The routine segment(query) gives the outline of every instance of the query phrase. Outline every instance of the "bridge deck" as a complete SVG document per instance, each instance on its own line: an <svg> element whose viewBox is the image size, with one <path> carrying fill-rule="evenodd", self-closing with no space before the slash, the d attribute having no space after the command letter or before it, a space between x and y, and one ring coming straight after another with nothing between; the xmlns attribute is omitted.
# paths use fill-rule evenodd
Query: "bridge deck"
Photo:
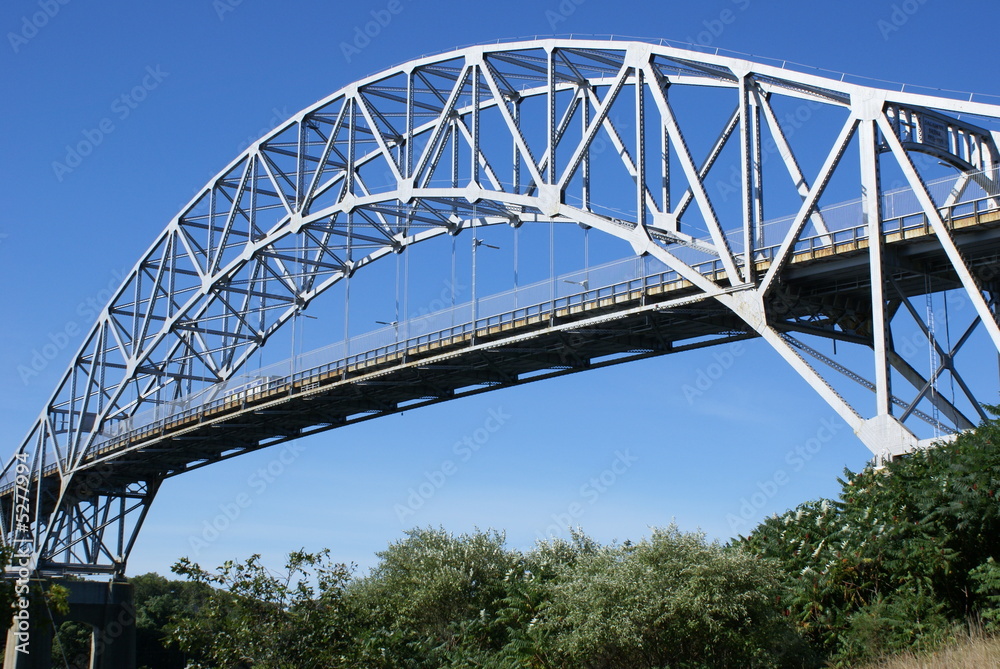
<svg viewBox="0 0 1000 669"><path fill-rule="evenodd" d="M476 393L584 370L753 336L734 315L671 270L641 279L582 291L578 294L491 316L359 354L267 382L107 439L85 457L102 474L90 493L139 481L162 479L259 448L366 419ZM863 303L869 280L866 229L856 226L798 242L787 273L786 291L795 298L788 308L807 314L820 304L829 312L832 299L845 311ZM898 283L909 296L954 287L956 282L924 214L888 220L884 225L885 239L896 267L923 267L920 278L901 270ZM948 225L968 262L975 267L996 266L1000 257L1000 213L987 198L981 198L946 212ZM728 280L716 261L697 267L705 276L725 286ZM755 267L759 275L768 270L778 246L760 250ZM14 487L0 489L0 505L10 505ZM45 468L44 477L55 482L56 464Z"/></svg>

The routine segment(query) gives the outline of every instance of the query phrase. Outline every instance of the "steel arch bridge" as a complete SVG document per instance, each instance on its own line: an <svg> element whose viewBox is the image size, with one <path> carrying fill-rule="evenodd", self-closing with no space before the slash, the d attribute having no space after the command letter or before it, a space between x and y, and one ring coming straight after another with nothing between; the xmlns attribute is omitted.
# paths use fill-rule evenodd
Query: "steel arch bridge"
<svg viewBox="0 0 1000 669"><path fill-rule="evenodd" d="M224 168L171 220L112 297L0 479L0 515L4 544L30 553L32 567L48 573L122 573L157 488L166 478L268 445L411 407L604 365L747 338L761 338L819 393L877 457L892 457L923 445L913 425L922 420L944 435L969 428L984 415L958 368L956 354L976 331L1000 352L998 320L1000 105L869 87L802 71L650 43L554 39L472 47L409 62L347 86L287 120ZM478 313L476 296L468 322L338 358L324 365L218 392L244 372L252 355L314 299L377 261L439 236L565 221L621 241L638 257L656 260L628 279L596 287L584 279L575 295L493 313ZM961 290L975 314L957 344L938 342L914 300L946 290ZM867 352L870 377L805 344L803 334L856 344ZM893 336L893 323L908 316L931 342L929 370ZM729 168L739 204L728 213L710 187ZM930 184L921 155L954 168L954 177ZM958 383L966 397L964 408L934 389L944 374ZM679 101L691 91L706 92L705 114L682 113ZM870 391L871 402L852 401L835 387L843 377ZM803 131L782 107L808 108L815 119ZM837 209L833 183L860 199L846 209ZM881 183L885 169L899 175L904 188L893 193ZM889 211L899 199L912 203L910 209Z"/></svg>

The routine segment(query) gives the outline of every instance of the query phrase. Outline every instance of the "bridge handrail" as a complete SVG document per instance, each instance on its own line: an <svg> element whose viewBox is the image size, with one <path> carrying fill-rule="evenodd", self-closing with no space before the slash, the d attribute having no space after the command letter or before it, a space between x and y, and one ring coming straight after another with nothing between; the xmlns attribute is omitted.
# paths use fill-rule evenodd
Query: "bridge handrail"
<svg viewBox="0 0 1000 669"><path fill-rule="evenodd" d="M543 317L579 306L683 280L675 270L667 270L616 283L587 289L568 295L490 315L446 328L406 338L293 373L279 379L272 379L264 386L244 390L240 388L224 397L172 414L113 438L116 443L164 429L167 424L202 414L209 414L233 403L236 396L242 396L242 406L253 395L287 386L290 392L318 377L337 372L349 373L352 367L365 366L374 360L402 355L425 346L444 342L513 322ZM868 236L865 224L801 238L793 250L793 254L810 253L846 244L856 244ZM925 213L915 213L882 221L885 235L916 230L930 233L931 225ZM971 206L973 215L985 210L982 206L993 199L988 195L940 209L943 219L951 222L957 209ZM723 274L721 262L715 259L692 265L704 275L717 277ZM757 261L772 261L781 244L774 244L757 250ZM98 453L107 447L98 446Z"/></svg>
<svg viewBox="0 0 1000 669"><path fill-rule="evenodd" d="M333 374L349 375L352 368L365 367L375 360L404 356L408 353L433 344L443 344L514 322L549 317L566 310L679 282L685 280L674 270L666 269L637 277L514 308L500 313L477 317L469 321L403 339L282 376L270 377L252 388L248 384L265 377L255 377L220 398L188 407L139 426L98 438L88 460L117 450L120 446L166 430L170 424L200 416L199 424L225 410L245 410L248 400L257 400L262 396L275 397L281 389L291 394L305 390L323 376ZM817 252L847 245L857 248L859 243L868 238L867 226L862 224L800 238L793 248L793 258L806 254L813 258ZM983 195L937 209L949 227L956 221L998 210L997 196ZM917 231L930 235L932 227L925 212L902 214L882 221L883 234L887 236ZM703 275L717 281L725 275L720 259L711 259L691 265ZM755 263L772 262L782 244L772 244L755 250ZM211 386L169 404L183 406L196 397L210 392ZM601 267L637 261L634 256ZM56 464L45 467L44 476L56 471ZM0 487L0 498L8 493L11 485ZM861 201L852 201L844 205L859 206ZM410 321L414 322L427 317L421 316ZM150 413L155 414L161 407L156 407ZM554 281L549 279L537 285Z"/></svg>

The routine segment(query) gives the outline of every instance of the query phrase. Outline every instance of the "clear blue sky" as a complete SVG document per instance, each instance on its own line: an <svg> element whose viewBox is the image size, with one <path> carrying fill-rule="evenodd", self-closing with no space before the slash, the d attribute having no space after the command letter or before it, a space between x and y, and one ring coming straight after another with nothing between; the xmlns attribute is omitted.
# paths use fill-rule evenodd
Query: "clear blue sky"
<svg viewBox="0 0 1000 669"><path fill-rule="evenodd" d="M364 49L345 49L362 26L390 4L385 0L344 3L249 0L183 0L167 3L7 0L0 9L0 69L4 91L0 108L2 207L0 211L0 337L0 452L13 452L36 417L94 319L86 317L195 191L253 140L290 115L360 77L424 54L501 38L565 33L626 35L692 41L881 79L1000 95L990 27L1000 23L1000 5L991 0L946 2L939 0L812 2L737 0L666 2L578 0L490 3L398 1L402 9ZM788 481L751 508L753 521L811 498L835 494L842 469L863 467L870 454L840 423L818 453L801 460L795 451L822 433L834 412L760 343L745 343L724 375L691 403L682 391L726 351L711 349L600 370L413 411L302 440L281 460L279 446L165 482L131 559L129 573L162 572L184 554L210 566L260 552L275 566L289 549L330 547L336 559L368 566L375 552L413 525L441 525L450 530L505 529L513 546L528 546L551 526L568 519L602 540L637 538L671 521L725 540L735 532L728 519L781 471ZM456 467L425 505L401 520L395 508L450 459ZM95 150L70 172L54 173L53 164L87 133L101 138ZM38 375L25 380L16 371L49 341L61 351ZM251 501L216 539L203 528L243 495ZM499 428L466 460L454 445L492 425ZM146 98L132 105L119 96L144 83ZM257 472L270 466L281 473L265 485Z"/></svg>

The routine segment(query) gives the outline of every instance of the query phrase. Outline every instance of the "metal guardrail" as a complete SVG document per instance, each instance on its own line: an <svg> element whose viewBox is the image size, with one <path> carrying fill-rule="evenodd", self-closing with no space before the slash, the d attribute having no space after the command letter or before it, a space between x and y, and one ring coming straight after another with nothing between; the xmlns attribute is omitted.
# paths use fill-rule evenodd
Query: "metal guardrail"
<svg viewBox="0 0 1000 669"><path fill-rule="evenodd" d="M624 296L630 299L654 289L680 283L679 288L690 285L673 269L595 288L521 307L460 324L404 339L269 380L255 387L244 388L219 399L197 405L155 420L148 424L94 442L95 449L86 460L92 460L120 449L123 445L145 440L154 435L162 436L175 426L192 427L226 414L238 414L266 399L289 397L314 389L321 381L338 375L343 378L350 374L394 359L405 359L408 354L434 347L441 348L474 339L477 334L521 322L538 322L572 310L597 308ZM832 250L835 254L859 249L868 238L867 226L860 225L798 239L791 252L793 262L814 259L819 252ZM957 222L975 218L973 225L980 223L982 214L1000 212L993 197L986 196L939 209L947 226L954 227ZM921 212L897 217L883 221L883 235L899 235L903 239L932 234L933 229L926 214ZM726 276L720 260L715 259L692 265L701 275L716 281ZM755 262L772 263L782 244L773 244L757 250ZM57 464L45 468L44 477L57 471ZM0 487L0 497L9 493L10 486Z"/></svg>
<svg viewBox="0 0 1000 669"><path fill-rule="evenodd" d="M149 424L96 443L95 457L113 451L122 444L144 439L153 434L162 434L175 424L196 425L221 413L238 413L246 409L249 402L255 405L264 398L273 399L285 393L289 396L311 389L310 384L338 375L342 376L394 358L404 358L409 353L432 347L445 347L470 339L479 333L525 321L537 322L574 308L588 309L603 302L633 295L682 280L676 272L671 270L639 278L600 287L493 315L405 339L296 372L253 388L238 391L234 393L162 418ZM720 261L709 261L703 274L723 274ZM195 416L203 419L194 422Z"/></svg>

